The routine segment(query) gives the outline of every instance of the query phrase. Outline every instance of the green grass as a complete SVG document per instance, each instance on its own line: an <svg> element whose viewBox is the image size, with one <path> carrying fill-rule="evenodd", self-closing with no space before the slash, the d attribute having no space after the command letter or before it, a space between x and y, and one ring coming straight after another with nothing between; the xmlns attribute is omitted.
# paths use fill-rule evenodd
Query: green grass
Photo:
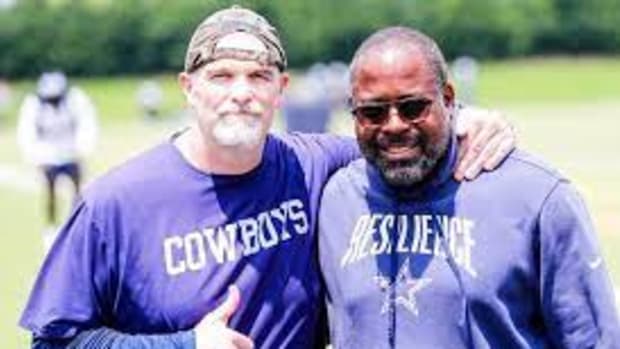
<svg viewBox="0 0 620 349"><path fill-rule="evenodd" d="M620 98L620 58L602 58L584 57L582 58L545 58L498 62L493 62L483 65L480 73L479 92L481 105L534 104L565 103L588 103Z"/></svg>
<svg viewBox="0 0 620 349"><path fill-rule="evenodd" d="M527 149L539 154L571 179L585 198L602 239L607 258L614 266L612 270L616 283L620 284L620 258L617 254L620 223L620 197L616 194L620 192L620 158L617 153L620 148L620 138L616 136L620 126L620 99L603 103L577 103L549 105L542 107L512 108L506 109L519 128L520 143Z"/></svg>
<svg viewBox="0 0 620 349"><path fill-rule="evenodd" d="M26 348L26 342L27 334L17 329L16 325L18 317L28 294L37 269L42 257L42 247L41 240L38 234L42 228L37 212L42 206L38 205L39 199L37 194L24 194L1 186L0 191L0 212L2 212L2 226L3 242L0 251L0 274L2 278L0 301L0 331L2 335L0 339L0 348Z"/></svg>
<svg viewBox="0 0 620 349"><path fill-rule="evenodd" d="M482 106L501 109L519 128L519 143L528 149L540 154L572 179L583 194L590 208L594 222L599 230L606 258L616 284L620 284L620 235L620 157L616 154L620 148L620 89L620 58L600 59L592 58L578 59L555 58L488 63L483 66L479 94ZM0 228L5 238L0 247L0 273L2 280L0 293L0 348L24 348L28 346L28 334L17 328L16 323L42 258L40 233L43 227L41 197L36 175L33 169L21 163L10 122L8 127L0 123L0 166L8 166L18 172L21 185L13 185L0 182ZM91 178L162 139L180 125L175 123L142 123L135 105L135 90L142 79L134 77L76 80L94 98L103 121L102 134L97 156L89 160L88 169ZM168 113L173 113L180 108L182 99L172 75L155 76L167 92L166 109ZM351 133L350 116L341 113L331 127L342 133ZM34 82L17 82L15 95L22 95ZM14 115L18 103L11 108Z"/></svg>
<svg viewBox="0 0 620 349"><path fill-rule="evenodd" d="M148 77L138 77L134 76L128 77L100 78L89 79L85 78L70 79L70 83L79 86L90 96L97 107L99 116L106 124L132 121L140 118L140 110L136 101L136 96L138 88L145 79L154 80L161 86L165 96L162 107L162 115L175 115L183 108L183 97L177 84L176 75L170 74ZM15 124L20 103L25 94L34 89L37 81L12 81L13 98L4 121L10 125Z"/></svg>
<svg viewBox="0 0 620 349"><path fill-rule="evenodd" d="M100 113L104 116L106 120L113 122L123 122L134 117L140 113L139 109L136 102L136 92L140 84L145 78L125 77L127 78L98 80L77 80L76 84L82 86L84 90L91 95L93 99L100 109ZM163 115L177 113L182 106L182 95L176 81L176 76L170 74L148 78L157 82L162 87L165 97L163 108Z"/></svg>

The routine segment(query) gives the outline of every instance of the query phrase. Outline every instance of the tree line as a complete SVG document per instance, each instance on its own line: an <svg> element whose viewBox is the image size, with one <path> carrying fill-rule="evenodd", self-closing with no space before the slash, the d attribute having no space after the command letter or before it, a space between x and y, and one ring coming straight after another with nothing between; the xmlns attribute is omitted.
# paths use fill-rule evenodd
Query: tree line
<svg viewBox="0 0 620 349"><path fill-rule="evenodd" d="M620 47L620 0L379 0L255 0L236 2L260 12L280 29L292 67L303 67L315 61L339 60L348 61L359 43L374 30L389 25L406 25L416 27L435 38L449 58L464 54L483 59L548 54L619 54ZM181 70L185 48L194 28L204 16L217 9L230 5L228 1L176 1L154 0L92 1L81 0L63 1L21 0L12 9L0 10L0 77L16 78L32 76L50 68L61 69L72 75L133 74Z"/></svg>

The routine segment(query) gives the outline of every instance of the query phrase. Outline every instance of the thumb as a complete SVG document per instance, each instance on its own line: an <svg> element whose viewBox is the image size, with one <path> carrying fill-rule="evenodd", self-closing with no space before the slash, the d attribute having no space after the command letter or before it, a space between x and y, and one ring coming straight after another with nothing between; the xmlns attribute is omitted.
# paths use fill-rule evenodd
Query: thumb
<svg viewBox="0 0 620 349"><path fill-rule="evenodd" d="M236 285L231 285L228 289L228 293L227 297L222 304L219 305L214 311L207 315L212 321L220 321L227 324L231 316L235 313L239 306L240 302L240 291Z"/></svg>

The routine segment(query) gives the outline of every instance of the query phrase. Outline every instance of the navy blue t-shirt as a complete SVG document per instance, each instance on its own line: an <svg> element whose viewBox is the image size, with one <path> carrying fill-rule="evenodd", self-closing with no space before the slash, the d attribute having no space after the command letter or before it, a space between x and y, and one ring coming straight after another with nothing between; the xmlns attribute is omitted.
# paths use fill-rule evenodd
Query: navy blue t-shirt
<svg viewBox="0 0 620 349"><path fill-rule="evenodd" d="M190 329L224 300L229 284L236 284L241 290L241 305L230 321L231 327L251 337L257 347L305 348L312 345L320 300L317 264L314 254L314 235L319 196L323 185L332 172L360 155L354 140L332 136L293 134L267 137L263 158L258 167L243 175L216 175L203 173L189 165L171 142L166 142L121 166L90 186L65 225L44 263L20 322L38 338L69 338L84 330L103 326L131 334L161 334Z"/></svg>

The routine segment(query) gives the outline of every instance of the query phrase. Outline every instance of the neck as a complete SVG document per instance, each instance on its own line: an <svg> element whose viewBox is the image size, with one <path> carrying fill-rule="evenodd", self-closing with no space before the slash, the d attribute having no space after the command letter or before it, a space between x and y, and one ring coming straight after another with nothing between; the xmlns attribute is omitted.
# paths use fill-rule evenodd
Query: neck
<svg viewBox="0 0 620 349"><path fill-rule="evenodd" d="M183 133L176 139L174 143L181 153L184 158L194 167L203 172L224 175L237 175L246 173L257 167L262 159L264 141L258 146L252 149L244 147L230 147L222 146L212 141L203 136L198 127L192 127Z"/></svg>

